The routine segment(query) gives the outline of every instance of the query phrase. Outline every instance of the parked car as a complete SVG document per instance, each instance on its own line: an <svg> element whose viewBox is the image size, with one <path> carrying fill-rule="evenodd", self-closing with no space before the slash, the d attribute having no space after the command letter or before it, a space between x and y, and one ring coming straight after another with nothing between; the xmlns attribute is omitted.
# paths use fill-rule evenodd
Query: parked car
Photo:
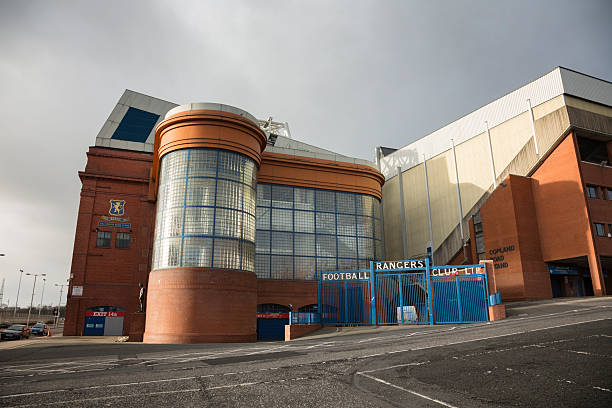
<svg viewBox="0 0 612 408"><path fill-rule="evenodd" d="M15 324L10 326L6 329L0 334L0 338L3 340L17 340L30 337L30 329L25 325Z"/></svg>
<svg viewBox="0 0 612 408"><path fill-rule="evenodd" d="M11 324L7 321L2 321L4 322L0 322L0 329L8 328Z"/></svg>
<svg viewBox="0 0 612 408"><path fill-rule="evenodd" d="M49 328L46 324L42 323L39 322L32 326L30 330L32 335L41 335L43 336L48 334Z"/></svg>

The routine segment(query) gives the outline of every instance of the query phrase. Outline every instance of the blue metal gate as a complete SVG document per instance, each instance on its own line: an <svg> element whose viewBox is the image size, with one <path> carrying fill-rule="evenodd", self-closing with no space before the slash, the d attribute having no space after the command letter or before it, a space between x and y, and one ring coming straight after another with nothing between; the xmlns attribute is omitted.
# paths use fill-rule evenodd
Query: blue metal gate
<svg viewBox="0 0 612 408"><path fill-rule="evenodd" d="M488 290L486 274L484 265L462 265L460 266L442 266L432 267L431 278L431 283L433 298L434 317L435 323L466 323L488 321Z"/></svg>
<svg viewBox="0 0 612 408"><path fill-rule="evenodd" d="M422 262L423 267L405 268L405 262L410 266L412 261L401 261L401 268L385 269L377 269L375 274L376 294L377 324L382 325L409 324L432 324L431 301L428 274L428 261L419 259L419 266ZM398 262L392 263L379 263L385 266L398 266Z"/></svg>
<svg viewBox="0 0 612 408"><path fill-rule="evenodd" d="M353 271L337 271L329 273L321 273L321 279L319 282L319 304L318 309L321 315L321 323L333 325L367 325L372 324L371 287L370 270L355 270Z"/></svg>
<svg viewBox="0 0 612 408"><path fill-rule="evenodd" d="M427 259L416 260L372 262L369 270L321 272L319 284L319 303L318 307L322 324L339 325L377 325L456 323L468 323L488 320L488 289L485 265L430 266Z"/></svg>

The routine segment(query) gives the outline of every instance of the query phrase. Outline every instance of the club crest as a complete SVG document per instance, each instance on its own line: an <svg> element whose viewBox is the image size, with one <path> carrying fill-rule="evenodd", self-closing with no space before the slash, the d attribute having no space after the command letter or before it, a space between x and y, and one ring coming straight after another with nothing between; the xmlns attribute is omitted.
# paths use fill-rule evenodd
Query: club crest
<svg viewBox="0 0 612 408"><path fill-rule="evenodd" d="M124 200L110 200L110 205L109 214L115 216L120 216L124 215L124 209L126 201Z"/></svg>

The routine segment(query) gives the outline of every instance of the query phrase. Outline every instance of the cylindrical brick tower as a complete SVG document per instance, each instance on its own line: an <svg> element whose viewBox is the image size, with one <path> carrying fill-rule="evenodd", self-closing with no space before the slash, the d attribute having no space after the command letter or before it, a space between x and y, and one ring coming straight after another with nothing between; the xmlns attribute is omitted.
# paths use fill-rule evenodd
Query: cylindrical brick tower
<svg viewBox="0 0 612 408"><path fill-rule="evenodd" d="M179 106L171 110L157 127L156 132L153 173L154 185L157 189L157 206L152 270L149 276L144 343L246 342L256 340L257 279L254 273L255 253L255 226L256 180L262 152L266 144L266 137L253 116L242 110L222 104L198 103Z"/></svg>

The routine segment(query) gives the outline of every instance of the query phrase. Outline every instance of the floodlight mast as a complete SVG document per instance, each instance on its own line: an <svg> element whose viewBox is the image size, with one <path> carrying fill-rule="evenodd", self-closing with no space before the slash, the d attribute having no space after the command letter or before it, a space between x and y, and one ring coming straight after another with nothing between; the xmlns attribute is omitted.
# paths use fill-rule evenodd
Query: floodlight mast
<svg viewBox="0 0 612 408"><path fill-rule="evenodd" d="M45 274L36 274L26 273L27 276L34 276L34 281L32 291L31 301L30 306L28 312L28 316L26 326L30 327L29 326L30 319L31 315L31 311L33 303L34 294L35 290L37 277L40 276L44 277L47 275Z"/></svg>
<svg viewBox="0 0 612 408"><path fill-rule="evenodd" d="M22 278L24 273L23 269L19 269L20 274L19 283L18 287L17 296L13 317L14 319L16 316L16 312L17 312L19 296Z"/></svg>
<svg viewBox="0 0 612 408"><path fill-rule="evenodd" d="M272 115L266 120L262 120L258 119L258 124L261 129L265 132L269 140L270 138L270 134L280 135L291 139L291 134L288 122L279 122L273 121Z"/></svg>

